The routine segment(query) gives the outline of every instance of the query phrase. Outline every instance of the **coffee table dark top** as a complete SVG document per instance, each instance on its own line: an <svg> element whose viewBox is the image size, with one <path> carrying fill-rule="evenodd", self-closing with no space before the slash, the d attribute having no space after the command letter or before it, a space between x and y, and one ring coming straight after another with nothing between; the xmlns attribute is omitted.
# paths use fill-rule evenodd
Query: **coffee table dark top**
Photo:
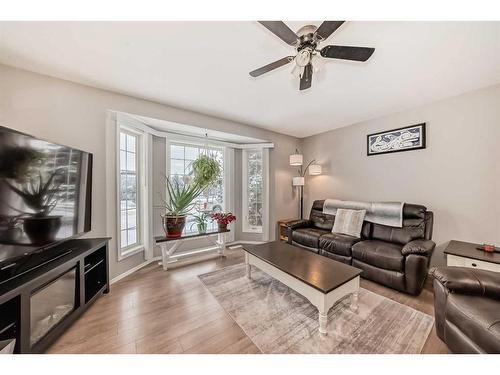
<svg viewBox="0 0 500 375"><path fill-rule="evenodd" d="M473 243L451 240L448 245L444 251L445 254L447 254L465 257L483 261L500 264L500 249L496 247L496 252L486 252L475 248L481 245Z"/></svg>
<svg viewBox="0 0 500 375"><path fill-rule="evenodd" d="M349 265L339 262L333 260L281 241L276 241L258 245L243 245L244 250L262 260L322 292L327 293L360 275L362 271Z"/></svg>

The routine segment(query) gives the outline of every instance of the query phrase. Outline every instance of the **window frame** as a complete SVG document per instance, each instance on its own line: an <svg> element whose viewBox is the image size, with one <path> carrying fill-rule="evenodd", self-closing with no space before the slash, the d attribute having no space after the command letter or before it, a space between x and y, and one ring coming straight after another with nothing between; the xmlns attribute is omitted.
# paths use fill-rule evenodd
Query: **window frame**
<svg viewBox="0 0 500 375"><path fill-rule="evenodd" d="M267 190L267 179L266 175L267 171L266 158L266 154L265 149L257 148L252 149L243 149L242 152L242 227L242 232L245 233L265 234L265 229L267 225L268 208L267 199L268 194ZM248 156L249 152L261 152L262 168L261 167L262 178L262 191L261 195L262 213L262 226L254 226L250 225L248 218L249 205L248 204Z"/></svg>
<svg viewBox="0 0 500 375"><path fill-rule="evenodd" d="M231 204L228 201L228 192L231 188L231 182L227 178L227 170L228 166L227 153L227 147L221 145L216 143L211 143L210 141L204 142L196 142L196 140L191 140L174 137L168 137L166 144L166 176L172 176L171 165L171 159L187 161L184 154L184 159L172 158L171 151L172 146L191 147L201 149L207 147L210 149L214 149L222 153L222 174L221 176L223 181L222 186L222 210L225 212ZM186 221L185 231L187 229L188 234L192 232L188 226Z"/></svg>
<svg viewBox="0 0 500 375"><path fill-rule="evenodd" d="M122 260L141 252L145 251L145 231L143 230L142 221L144 214L144 200L146 196L145 189L145 183L144 179L146 174L145 171L145 134L137 129L121 124L117 125L116 140L116 203L117 213L116 217L117 223L117 239L118 261ZM137 197L136 217L137 243L121 248L121 234L122 230L121 225L121 179L120 136L123 133L136 137L136 159Z"/></svg>

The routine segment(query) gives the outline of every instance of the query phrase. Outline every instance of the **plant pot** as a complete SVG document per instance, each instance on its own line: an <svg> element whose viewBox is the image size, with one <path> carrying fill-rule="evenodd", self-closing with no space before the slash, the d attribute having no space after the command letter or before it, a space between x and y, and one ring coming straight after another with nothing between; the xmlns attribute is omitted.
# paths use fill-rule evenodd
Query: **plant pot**
<svg viewBox="0 0 500 375"><path fill-rule="evenodd" d="M205 223L202 224L198 223L197 226L198 233L202 234L206 233L207 229L207 224Z"/></svg>
<svg viewBox="0 0 500 375"><path fill-rule="evenodd" d="M168 238L177 238L181 237L186 221L186 215L180 215L176 216L172 215L163 215L162 218L162 222L165 233Z"/></svg>
<svg viewBox="0 0 500 375"><path fill-rule="evenodd" d="M218 224L218 230L221 231L226 231L227 229L227 224Z"/></svg>
<svg viewBox="0 0 500 375"><path fill-rule="evenodd" d="M35 216L31 217L27 217L23 219L23 227L24 231L32 243L38 245L42 244L46 244L56 241L56 236L58 231L61 226L61 216L50 216L40 217Z"/></svg>

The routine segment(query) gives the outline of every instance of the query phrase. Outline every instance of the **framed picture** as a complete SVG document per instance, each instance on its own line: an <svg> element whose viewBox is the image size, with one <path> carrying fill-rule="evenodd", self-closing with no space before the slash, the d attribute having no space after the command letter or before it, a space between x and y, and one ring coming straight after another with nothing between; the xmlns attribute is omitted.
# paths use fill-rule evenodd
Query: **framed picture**
<svg viewBox="0 0 500 375"><path fill-rule="evenodd" d="M382 132L367 135L367 155L369 156L397 152L408 151L426 148L426 124L424 123Z"/></svg>

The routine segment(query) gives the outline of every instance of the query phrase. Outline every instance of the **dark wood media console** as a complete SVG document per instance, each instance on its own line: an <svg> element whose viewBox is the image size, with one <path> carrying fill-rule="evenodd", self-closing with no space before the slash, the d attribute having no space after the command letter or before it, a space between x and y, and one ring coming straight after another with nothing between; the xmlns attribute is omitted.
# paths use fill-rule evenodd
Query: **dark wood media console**
<svg viewBox="0 0 500 375"><path fill-rule="evenodd" d="M61 247L61 256L11 280L0 284L0 341L16 338L15 353L43 353L101 294L109 292L109 277L108 238L97 238L93 239L77 239L69 240L56 246Z"/></svg>

